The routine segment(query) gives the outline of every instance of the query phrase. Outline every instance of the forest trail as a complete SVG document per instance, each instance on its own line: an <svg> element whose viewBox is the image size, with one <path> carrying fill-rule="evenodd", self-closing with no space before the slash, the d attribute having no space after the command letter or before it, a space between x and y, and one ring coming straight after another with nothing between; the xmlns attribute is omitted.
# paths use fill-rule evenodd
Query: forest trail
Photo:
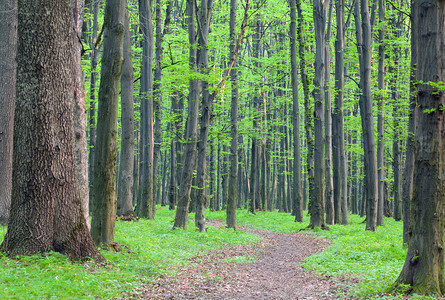
<svg viewBox="0 0 445 300"><path fill-rule="evenodd" d="M307 257L321 251L329 245L329 241L310 234L292 233L279 233L240 227L244 231L248 231L260 236L264 239L255 245L243 245L233 246L213 251L205 255L192 258L186 266L175 268L175 276L166 275L158 279L152 284L141 287L130 299L290 299L337 299L336 292L338 287L334 281L327 277L317 275L311 270L306 269L301 266L301 262ZM220 227L224 224L220 221L208 220L206 224Z"/></svg>

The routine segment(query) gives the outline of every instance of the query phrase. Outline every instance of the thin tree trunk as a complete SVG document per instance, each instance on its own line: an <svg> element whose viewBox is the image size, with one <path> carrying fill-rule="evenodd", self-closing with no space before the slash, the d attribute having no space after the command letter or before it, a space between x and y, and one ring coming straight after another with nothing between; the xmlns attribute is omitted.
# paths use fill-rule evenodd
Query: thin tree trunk
<svg viewBox="0 0 445 300"><path fill-rule="evenodd" d="M190 202L190 196L193 178L193 172L195 167L196 155L196 147L198 132L198 117L199 103L198 99L200 94L200 85L198 79L194 78L189 80L189 104L185 147L184 154L182 174L182 180L179 193L180 199L179 197L173 228L181 228L185 229L187 226L187 219ZM195 14L195 0L187 0L187 22L189 34L189 42L190 46L189 59L189 66L192 71L197 71L197 63L196 59L197 55L196 48L196 35L194 18Z"/></svg>
<svg viewBox="0 0 445 300"><path fill-rule="evenodd" d="M121 126L122 130L121 139L121 146L117 201L117 216L128 216L134 214L132 205L133 197L133 185L134 179L133 175L134 165L134 137L133 82L134 78L130 38L129 23L128 8L125 6L125 23L123 47L123 54L124 60L122 68L121 83Z"/></svg>
<svg viewBox="0 0 445 300"><path fill-rule="evenodd" d="M330 58L330 49L332 14L334 1L330 1L329 6L329 10L327 24L326 39L325 61L325 74L324 72L325 82L324 94L325 104L324 116L325 122L325 182L326 190L325 188L326 218L326 224L330 225L334 225L334 213L333 190L333 181L332 158L333 160L332 151L332 115L331 94L330 79L331 75Z"/></svg>
<svg viewBox="0 0 445 300"><path fill-rule="evenodd" d="M231 74L231 83L232 87L231 98L231 144L230 153L231 151L230 159L231 163L230 167L229 184L227 207L226 223L228 228L236 229L236 214L237 192L238 188L237 184L238 178L238 74L237 65L235 64ZM236 43L236 22L237 0L231 0L230 5L230 57L234 56Z"/></svg>
<svg viewBox="0 0 445 300"><path fill-rule="evenodd" d="M379 91L378 104L378 120L377 126L378 136L377 157L378 179L378 199L377 222L378 226L384 226L384 179L385 175L384 170L385 170L384 161L384 105L385 75L385 45L384 41L385 27L385 5L384 0L379 0L378 4L379 6L379 20L380 24L378 34L379 32L379 54L378 77L378 87Z"/></svg>
<svg viewBox="0 0 445 300"><path fill-rule="evenodd" d="M141 125L142 165L141 180L140 187L141 191L135 211L138 216L150 219L154 219L154 211L155 197L153 193L154 178L153 171L154 138L153 125L153 76L152 72L153 50L153 35L152 12L152 0L139 0L140 21L143 37L143 48L141 74Z"/></svg>
<svg viewBox="0 0 445 300"><path fill-rule="evenodd" d="M13 133L16 85L16 64L17 42L17 0L8 0L0 2L0 32L0 93L0 126L1 130L0 135L0 171L0 181L2 184L0 191L0 224L6 225L8 221L11 202L13 142Z"/></svg>

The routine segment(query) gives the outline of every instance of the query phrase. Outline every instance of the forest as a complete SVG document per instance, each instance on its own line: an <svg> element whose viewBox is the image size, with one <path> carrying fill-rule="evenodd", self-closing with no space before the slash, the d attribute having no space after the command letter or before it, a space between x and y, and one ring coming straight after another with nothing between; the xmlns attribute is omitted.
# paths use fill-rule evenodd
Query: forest
<svg viewBox="0 0 445 300"><path fill-rule="evenodd" d="M73 299L370 299L435 299L445 296L444 243L445 211L445 7L441 0L137 0L0 0L0 265L0 299L68 298Z"/></svg>

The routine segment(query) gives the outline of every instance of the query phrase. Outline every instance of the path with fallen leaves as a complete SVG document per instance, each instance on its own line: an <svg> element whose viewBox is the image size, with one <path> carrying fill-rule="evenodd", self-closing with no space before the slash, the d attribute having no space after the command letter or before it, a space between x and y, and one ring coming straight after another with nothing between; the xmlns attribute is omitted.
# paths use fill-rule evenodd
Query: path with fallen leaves
<svg viewBox="0 0 445 300"><path fill-rule="evenodd" d="M137 298L148 299L265 299L335 299L337 287L333 280L327 277L317 275L311 270L306 269L301 266L302 261L307 257L321 251L331 243L312 234L290 233L278 233L246 228L241 228L264 238L257 244L233 246L211 252L207 255L195 257L185 266L175 269L175 276L165 276L158 279L152 284L138 288Z"/></svg>

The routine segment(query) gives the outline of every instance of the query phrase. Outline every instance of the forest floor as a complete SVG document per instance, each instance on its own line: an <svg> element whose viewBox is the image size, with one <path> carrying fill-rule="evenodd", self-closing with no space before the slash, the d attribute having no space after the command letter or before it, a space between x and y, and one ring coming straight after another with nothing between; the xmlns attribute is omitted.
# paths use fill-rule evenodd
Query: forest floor
<svg viewBox="0 0 445 300"><path fill-rule="evenodd" d="M164 275L157 279L151 284L139 287L137 291L128 298L132 299L259 299L336 299L341 298L353 282L349 279L337 280L316 274L313 270L305 269L301 264L305 258L321 251L330 245L329 241L312 234L292 233L279 233L241 227L238 229L256 234L262 237L261 241L255 244L231 246L198 256L191 259L183 266L174 268L173 275ZM208 220L206 224L218 227L223 226L222 221Z"/></svg>

